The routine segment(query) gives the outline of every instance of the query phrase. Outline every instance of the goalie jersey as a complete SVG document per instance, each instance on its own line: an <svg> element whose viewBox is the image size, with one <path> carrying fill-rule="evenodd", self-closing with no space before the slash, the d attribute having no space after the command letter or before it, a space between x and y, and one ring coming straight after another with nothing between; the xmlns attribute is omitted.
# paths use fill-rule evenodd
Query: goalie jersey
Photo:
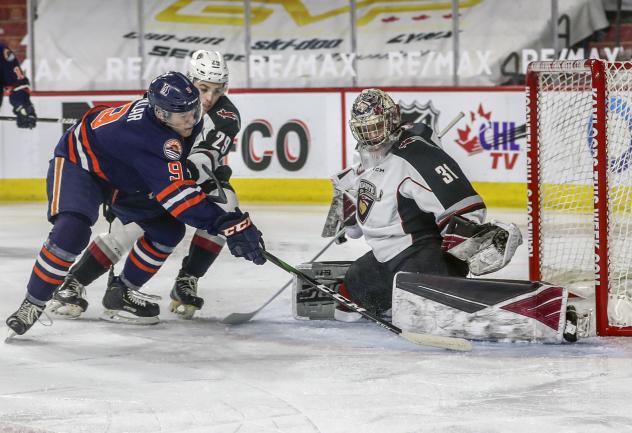
<svg viewBox="0 0 632 433"><path fill-rule="evenodd" d="M460 215L478 223L483 222L486 211L484 202L474 189L458 165L438 144L438 139L431 128L422 123L404 125L399 139L380 163L363 171L359 166L340 175L356 175L355 186L357 205L356 218L364 236L379 262L387 262L413 244L423 245L423 240L431 237L439 238L453 215Z"/></svg>

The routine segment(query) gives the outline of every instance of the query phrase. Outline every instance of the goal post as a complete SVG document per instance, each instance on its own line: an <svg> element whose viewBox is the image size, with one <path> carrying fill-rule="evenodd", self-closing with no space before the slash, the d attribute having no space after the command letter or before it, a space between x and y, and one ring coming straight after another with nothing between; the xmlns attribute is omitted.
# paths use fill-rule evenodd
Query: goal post
<svg viewBox="0 0 632 433"><path fill-rule="evenodd" d="M632 62L609 62L594 60L532 62L527 70L527 107L528 143L527 158L529 256L530 278L563 285L578 293L594 293L597 335L632 335Z"/></svg>

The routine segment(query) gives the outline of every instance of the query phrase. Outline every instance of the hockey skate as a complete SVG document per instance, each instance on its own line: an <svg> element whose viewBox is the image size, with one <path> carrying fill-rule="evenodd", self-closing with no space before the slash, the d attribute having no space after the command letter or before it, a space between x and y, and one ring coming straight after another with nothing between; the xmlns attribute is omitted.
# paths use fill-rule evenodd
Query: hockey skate
<svg viewBox="0 0 632 433"><path fill-rule="evenodd" d="M568 342L573 343L578 340L578 315L575 307L569 304L566 309L566 320L565 327L563 333L563 338Z"/></svg>
<svg viewBox="0 0 632 433"><path fill-rule="evenodd" d="M154 297L128 287L122 282L120 278L116 277L110 283L103 298L102 303L105 309L101 318L106 321L142 325L150 325L159 323L159 317L160 309L158 304L150 301Z"/></svg>
<svg viewBox="0 0 632 433"><path fill-rule="evenodd" d="M8 340L16 335L22 335L27 332L40 317L44 311L44 308L32 303L26 299L25 299L20 306L17 311L7 318L6 323L10 330L7 339Z"/></svg>
<svg viewBox="0 0 632 433"><path fill-rule="evenodd" d="M86 293L85 288L72 274L68 274L62 285L55 290L53 297L48 306L48 311L56 317L61 318L76 319L87 310L88 302L85 298Z"/></svg>
<svg viewBox="0 0 632 433"><path fill-rule="evenodd" d="M197 296L197 284L198 278L187 274L181 271L176 279L170 295L171 299L170 308L171 312L178 314L184 319L188 320L192 319L196 311L201 309L204 303L203 298Z"/></svg>

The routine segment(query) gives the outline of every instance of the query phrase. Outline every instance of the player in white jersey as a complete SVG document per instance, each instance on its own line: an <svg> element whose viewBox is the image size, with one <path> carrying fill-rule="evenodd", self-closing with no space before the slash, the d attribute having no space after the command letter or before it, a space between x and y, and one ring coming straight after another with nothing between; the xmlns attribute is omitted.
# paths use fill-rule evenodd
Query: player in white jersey
<svg viewBox="0 0 632 433"><path fill-rule="evenodd" d="M377 89L365 89L354 101L349 122L360 156L360 163L344 170L333 177L335 190L334 201L323 234L330 237L344 221L348 237L364 237L371 250L350 264L342 281L331 277L335 289L372 313L380 315L393 307L393 322L404 329L440 335L477 339L556 342L578 340L578 316L573 306L567 305L568 295L567 289L540 282L479 279L466 279L467 274L482 275L500 269L509 262L522 239L517 226L494 221L484 223L487 208L459 166L441 147L437 134L425 123L402 124L399 107L387 93ZM336 307L335 319L348 321L359 319L360 314ZM321 262L319 268L340 267L343 262Z"/></svg>
<svg viewBox="0 0 632 433"><path fill-rule="evenodd" d="M222 162L240 128L239 112L227 96L229 72L221 53L200 50L193 53L187 76L199 90L204 112L204 126L187 161L189 173L209 196L217 197L219 182L226 197L226 203L218 203L225 211L234 211L239 203L232 187L228 182L231 174L231 169ZM86 310L88 303L85 297L85 286L93 282L126 254L143 232L139 225L116 219L112 223L110 232L98 235L70 271L64 283L55 291L49 309L55 316L77 318ZM195 312L202 307L204 300L197 295L197 282L207 271L219 254L225 243L224 237L211 235L203 230L197 230L190 244L189 253L184 260L171 292L171 310L186 319L192 318ZM147 201L146 197L129 196L115 201L114 206L126 206L137 207L137 203ZM206 169L214 173L215 179L211 179ZM124 321L119 317L115 321Z"/></svg>
<svg viewBox="0 0 632 433"><path fill-rule="evenodd" d="M395 272L404 271L465 277L468 273L468 263L442 251L443 236L452 217L459 216L480 225L485 220L486 206L459 166L441 147L436 132L424 123L402 124L399 107L387 93L377 89L365 89L357 98L352 107L350 124L351 130L358 143L357 148L362 162L337 174L333 179L335 188L354 198L357 205L356 217L347 227L347 236L358 237L363 235L371 250L351 264L345 279L348 296L364 307L379 314L391 308L392 285Z"/></svg>

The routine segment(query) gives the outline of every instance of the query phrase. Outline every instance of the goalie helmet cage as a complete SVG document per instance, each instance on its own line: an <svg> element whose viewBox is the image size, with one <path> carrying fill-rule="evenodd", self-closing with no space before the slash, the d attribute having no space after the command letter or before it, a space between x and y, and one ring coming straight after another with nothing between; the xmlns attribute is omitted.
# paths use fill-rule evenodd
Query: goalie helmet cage
<svg viewBox="0 0 632 433"><path fill-rule="evenodd" d="M527 160L529 254L530 278L567 286L571 292L594 291L595 301L596 330L598 335L632 335L632 168L632 62L606 62L602 60L532 62L527 70L527 122L529 129Z"/></svg>

